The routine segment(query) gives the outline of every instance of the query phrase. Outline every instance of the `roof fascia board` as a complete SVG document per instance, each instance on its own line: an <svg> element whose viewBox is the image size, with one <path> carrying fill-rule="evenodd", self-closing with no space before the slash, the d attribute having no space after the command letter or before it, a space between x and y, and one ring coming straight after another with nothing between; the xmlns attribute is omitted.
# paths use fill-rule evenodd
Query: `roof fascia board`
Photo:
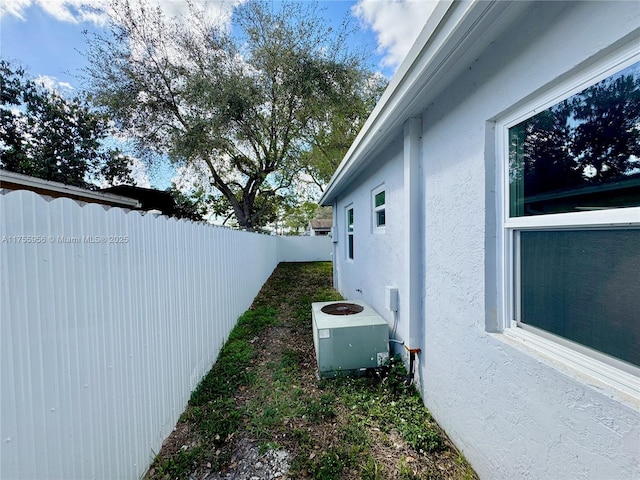
<svg viewBox="0 0 640 480"><path fill-rule="evenodd" d="M139 208L141 205L138 200L113 194L105 193L99 193L73 186L66 185L61 183L20 174L4 170L0 170L0 184L5 182L11 184L56 192L68 196L81 197L87 199L107 201L134 208Z"/></svg>
<svg viewBox="0 0 640 480"><path fill-rule="evenodd" d="M363 150L372 150L375 145L369 145L374 140L373 136L374 132L383 133L382 126L385 120L391 113L393 101L398 97L402 83L414 67L415 62L453 4L453 0L440 1L427 21L404 60L399 67L380 99L367 119L333 175L319 203L320 205L331 206L331 199L335 196L330 192L340 185L344 184L344 176L353 169L357 159L363 156ZM378 137L378 144L382 139Z"/></svg>
<svg viewBox="0 0 640 480"><path fill-rule="evenodd" d="M411 108L415 98L422 93L427 92L430 85L445 82L447 76L455 76L456 72L445 67L454 63L454 56L463 56L467 45L476 39L479 24L485 25L497 20L512 3L498 0L447 1L438 5L428 20L411 50L399 69L338 167L319 202L322 205L331 205L333 200L356 176L361 165L366 162L368 155L386 145L404 122L409 118L420 113L420 109Z"/></svg>

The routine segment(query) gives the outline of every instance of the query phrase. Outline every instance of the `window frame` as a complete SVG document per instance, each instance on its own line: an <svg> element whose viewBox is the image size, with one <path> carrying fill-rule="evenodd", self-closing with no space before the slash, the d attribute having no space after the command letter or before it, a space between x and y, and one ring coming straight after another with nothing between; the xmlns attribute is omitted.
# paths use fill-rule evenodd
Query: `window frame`
<svg viewBox="0 0 640 480"><path fill-rule="evenodd" d="M371 201L372 223L372 233L385 233L386 229L386 194L385 185L381 184L375 188L371 191ZM376 206L376 197L382 193L385 195L385 201L380 206ZM379 212L384 212L385 218L385 224L378 224L378 218Z"/></svg>
<svg viewBox="0 0 640 480"><path fill-rule="evenodd" d="M353 204L350 204L345 207L345 224L346 246L346 255L347 261L354 261L354 229L355 217Z"/></svg>
<svg viewBox="0 0 640 480"><path fill-rule="evenodd" d="M640 228L640 207L625 207L600 210L515 217L510 217L509 148L509 129L575 94L639 61L640 56L633 44L607 58L591 64L568 78L545 90L545 93L529 100L502 116L495 124L497 167L497 227L498 309L498 332L532 349L547 359L552 359L554 364L568 368L571 374L586 375L640 400L640 368L572 341L529 325L519 323L520 314L519 255L519 232L528 230L547 231L589 229Z"/></svg>

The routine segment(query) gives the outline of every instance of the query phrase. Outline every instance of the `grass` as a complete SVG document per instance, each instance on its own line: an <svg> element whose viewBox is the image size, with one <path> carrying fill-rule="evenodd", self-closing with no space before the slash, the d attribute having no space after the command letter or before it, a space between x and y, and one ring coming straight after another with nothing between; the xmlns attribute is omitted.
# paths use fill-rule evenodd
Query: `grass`
<svg viewBox="0 0 640 480"><path fill-rule="evenodd" d="M311 323L311 302L343 299L331 286L332 271L330 262L300 264L280 264L263 288L250 309L241 316L223 348L216 363L194 391L176 429L154 461L146 477L165 480L187 478L192 474L197 478L227 466L233 453L234 439L244 436L258 442L262 449L282 448L291 453L289 477L306 479L475 479L475 474L464 458L452 445L424 407L414 388L406 385L406 371L399 359L393 359L385 370L357 378L316 379Z"/></svg>

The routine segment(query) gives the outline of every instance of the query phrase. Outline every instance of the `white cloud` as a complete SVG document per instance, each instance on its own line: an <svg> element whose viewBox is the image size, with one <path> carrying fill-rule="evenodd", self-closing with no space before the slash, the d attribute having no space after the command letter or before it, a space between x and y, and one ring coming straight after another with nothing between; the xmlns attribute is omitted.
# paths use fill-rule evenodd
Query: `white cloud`
<svg viewBox="0 0 640 480"><path fill-rule="evenodd" d="M12 15L24 20L24 11L32 2L32 0L5 0L2 2L0 2L0 17L7 15Z"/></svg>
<svg viewBox="0 0 640 480"><path fill-rule="evenodd" d="M69 92L74 90L73 86L67 82L60 81L55 77L42 75L33 80L37 83L41 85L48 90L54 92L58 93Z"/></svg>
<svg viewBox="0 0 640 480"><path fill-rule="evenodd" d="M407 54L438 2L433 0L361 0L352 7L352 13L362 22L364 26L373 30L377 36L379 54L383 54L383 66L397 68Z"/></svg>
<svg viewBox="0 0 640 480"><path fill-rule="evenodd" d="M73 23L87 22L102 25L107 22L107 12L111 4L111 0L1 0L0 5L0 16L11 15L26 21L26 10L32 6L38 6L57 20ZM231 13L234 7L245 0L215 0L211 1L201 0L195 2L205 8L206 12L220 19L221 25L230 22ZM178 16L188 13L188 2L183 0L149 0L149 4L153 6L159 6L168 17ZM137 2L132 0L132 4Z"/></svg>
<svg viewBox="0 0 640 480"><path fill-rule="evenodd" d="M34 5L39 7L58 20L74 23L87 22L91 22L100 24L105 22L105 18L103 12L105 7L109 5L109 0L4 0L0 6L0 17L6 15L13 15L26 21L26 9Z"/></svg>

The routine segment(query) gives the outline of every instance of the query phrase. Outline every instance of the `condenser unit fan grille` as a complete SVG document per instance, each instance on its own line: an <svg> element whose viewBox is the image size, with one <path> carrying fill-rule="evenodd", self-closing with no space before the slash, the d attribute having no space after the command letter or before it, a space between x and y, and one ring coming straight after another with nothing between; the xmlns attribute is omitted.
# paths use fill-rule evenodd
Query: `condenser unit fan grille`
<svg viewBox="0 0 640 480"><path fill-rule="evenodd" d="M352 303L334 303L321 308L321 310L323 313L331 315L351 315L360 313L365 309L360 305Z"/></svg>

